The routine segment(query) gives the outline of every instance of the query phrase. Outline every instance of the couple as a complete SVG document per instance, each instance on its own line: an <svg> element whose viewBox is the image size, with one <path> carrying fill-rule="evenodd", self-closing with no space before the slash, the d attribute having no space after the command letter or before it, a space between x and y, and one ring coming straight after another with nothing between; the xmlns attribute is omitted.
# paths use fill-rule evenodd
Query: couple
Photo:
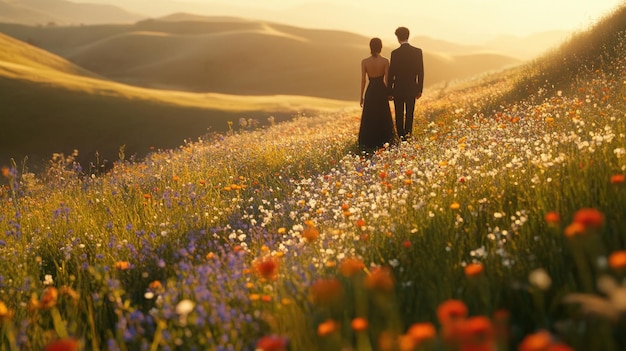
<svg viewBox="0 0 626 351"><path fill-rule="evenodd" d="M421 97L423 88L424 71L422 50L412 46L408 43L409 35L409 29L402 27L396 29L395 34L401 46L391 52L391 61L381 55L382 47L382 41L378 38L371 39L370 44L371 56L361 61L361 95L360 104L363 109L358 141L360 147L364 149L380 148L386 143L394 144L398 137L404 141L411 134L416 100ZM390 98L394 100L395 114L395 131L389 105ZM370 82L365 90L366 74Z"/></svg>

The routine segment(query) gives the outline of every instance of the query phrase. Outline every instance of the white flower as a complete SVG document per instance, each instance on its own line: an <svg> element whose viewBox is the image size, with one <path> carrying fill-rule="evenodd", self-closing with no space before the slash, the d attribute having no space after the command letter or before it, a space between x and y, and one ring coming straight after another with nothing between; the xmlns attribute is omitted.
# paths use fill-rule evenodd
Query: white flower
<svg viewBox="0 0 626 351"><path fill-rule="evenodd" d="M47 285L45 286L52 285L54 282L51 274L46 274L44 278L43 285Z"/></svg>
<svg viewBox="0 0 626 351"><path fill-rule="evenodd" d="M550 277L547 272L543 269L539 268L534 270L530 273L528 278L530 283L541 290L546 290L550 288L552 282Z"/></svg>
<svg viewBox="0 0 626 351"><path fill-rule="evenodd" d="M176 307L175 310L178 315L182 315L185 316L192 312L194 310L195 306L195 302L192 301L188 299L184 299L179 302Z"/></svg>

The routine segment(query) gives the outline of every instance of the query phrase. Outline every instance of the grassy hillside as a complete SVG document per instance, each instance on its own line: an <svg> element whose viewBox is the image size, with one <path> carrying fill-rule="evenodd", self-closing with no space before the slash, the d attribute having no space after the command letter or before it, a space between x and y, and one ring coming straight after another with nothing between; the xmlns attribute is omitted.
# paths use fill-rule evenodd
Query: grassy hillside
<svg viewBox="0 0 626 351"><path fill-rule="evenodd" d="M336 99L358 100L359 62L369 55L368 38L347 32L306 29L272 23L219 17L209 18L178 14L155 20L148 20L125 26L92 26L49 28L34 28L0 23L0 31L55 53L85 68L116 81L145 87L191 91L251 95L283 94L313 96ZM509 56L467 52L461 55L451 53L444 58L433 52L425 51L425 64L427 68L426 87L439 82L458 79L520 63L520 61ZM398 43L386 43L383 54L387 56ZM421 45L418 38L414 45Z"/></svg>
<svg viewBox="0 0 626 351"><path fill-rule="evenodd" d="M347 102L292 96L231 96L219 94L197 94L172 91L143 89L99 79L93 74L52 54L1 34L0 40L3 50L0 54L0 103L3 107L0 117L3 127L0 136L1 162L6 165L11 157L19 161L28 156L30 166L46 161L56 152L69 154L78 148L83 162L96 161L95 152L99 151L100 157L113 161L118 158L118 149L125 144L127 156L143 156L153 148L175 148L186 140L194 140L209 132L228 130L228 122L234 122L236 128L239 120L252 118L265 125L269 116L274 116L277 122L308 111L343 108L351 104Z"/></svg>
<svg viewBox="0 0 626 351"><path fill-rule="evenodd" d="M11 350L69 349L74 350L229 350L484 351L626 350L624 297L626 290L626 5L584 34L532 64L429 91L420 101L412 140L368 153L356 149L359 109L317 114L259 129L233 132L153 153L143 162L118 161L107 174L97 174L60 158L40 177L13 166L0 169L3 183L0 187L0 300L0 348Z"/></svg>

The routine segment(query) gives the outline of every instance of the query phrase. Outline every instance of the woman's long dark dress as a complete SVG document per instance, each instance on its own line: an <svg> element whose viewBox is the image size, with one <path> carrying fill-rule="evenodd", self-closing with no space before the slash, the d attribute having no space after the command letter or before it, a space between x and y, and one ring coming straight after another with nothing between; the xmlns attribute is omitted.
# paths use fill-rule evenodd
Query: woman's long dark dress
<svg viewBox="0 0 626 351"><path fill-rule="evenodd" d="M389 95L387 87L384 82L384 76L370 78L365 94L358 140L359 146L364 149L369 149L380 148L386 143L394 143L396 138L388 98Z"/></svg>

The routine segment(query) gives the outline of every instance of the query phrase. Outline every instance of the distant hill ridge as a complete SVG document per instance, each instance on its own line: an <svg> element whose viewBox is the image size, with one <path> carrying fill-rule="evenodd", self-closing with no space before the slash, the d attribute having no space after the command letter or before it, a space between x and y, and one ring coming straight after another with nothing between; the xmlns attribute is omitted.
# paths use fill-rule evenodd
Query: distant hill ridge
<svg viewBox="0 0 626 351"><path fill-rule="evenodd" d="M63 0L0 0L0 22L15 23L30 25L69 25L86 24L119 23L132 23L145 18L145 16L134 14L113 5L79 3Z"/></svg>
<svg viewBox="0 0 626 351"><path fill-rule="evenodd" d="M369 38L349 32L308 29L273 23L226 17L206 17L183 14L174 14L163 18L146 20L130 25L41 28L4 24L0 24L0 31L55 53L82 67L113 80L142 87L200 92L215 92L228 94L259 95L285 94L309 96L346 100L358 100L359 62L369 55ZM519 64L520 60L497 53L473 52L471 46L445 55L425 50L425 62L427 73L425 83L427 87L440 82L466 78L481 73ZM385 43L383 55L388 56L398 43ZM420 46L419 38L415 38L415 45Z"/></svg>

